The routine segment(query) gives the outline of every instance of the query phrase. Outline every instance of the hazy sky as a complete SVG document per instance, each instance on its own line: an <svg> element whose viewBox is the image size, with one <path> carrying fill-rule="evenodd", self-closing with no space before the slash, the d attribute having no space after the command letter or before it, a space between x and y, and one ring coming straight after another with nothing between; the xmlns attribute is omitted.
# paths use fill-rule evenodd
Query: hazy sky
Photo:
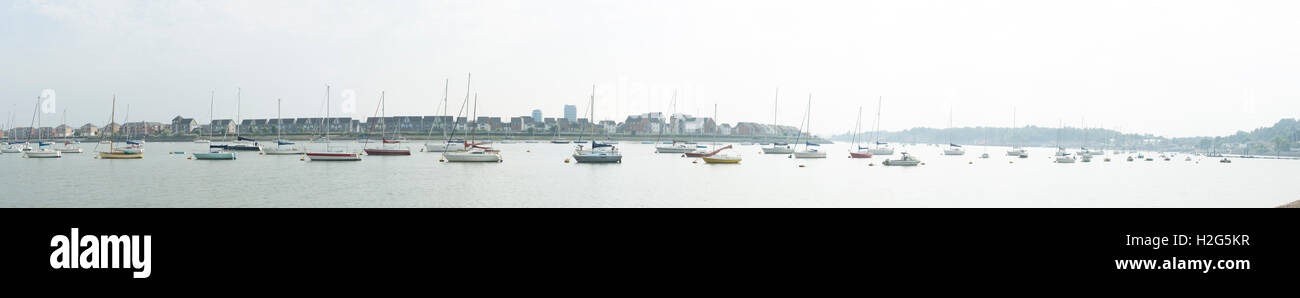
<svg viewBox="0 0 1300 298"><path fill-rule="evenodd" d="M673 90L679 90L678 111L709 116L717 103L721 122L772 121L774 88L781 87L780 124L798 125L809 93L813 93L812 131L822 134L852 130L858 106L865 106L864 123L871 123L877 96L884 96L883 129L894 130L915 126L946 127L950 107L957 126L1010 125L1013 106L1018 108L1020 124L1079 126L1083 118L1088 125L1173 136L1222 135L1300 115L1300 1L755 1L655 0L273 1L109 0L53 1L0 0L0 118L14 112L16 126L28 126L37 97L43 89L56 90L58 111L68 109L69 124L106 123L111 96L117 93L120 119L127 103L131 105L131 120L165 121L180 113L207 122L209 93L216 90L216 118L234 118L237 87L243 90L242 118L274 117L276 98L283 98L285 117L321 117L326 84L333 86L334 114L344 90L356 92L355 118L372 115L382 90L387 91L389 115L433 114L448 77L453 111L465 96L465 73L473 73L480 115L519 116L539 107L548 118L560 115L563 104L577 104L585 111L592 83L597 84L597 118L621 120L627 114L668 110ZM46 115L45 126L58 125L58 115Z"/></svg>

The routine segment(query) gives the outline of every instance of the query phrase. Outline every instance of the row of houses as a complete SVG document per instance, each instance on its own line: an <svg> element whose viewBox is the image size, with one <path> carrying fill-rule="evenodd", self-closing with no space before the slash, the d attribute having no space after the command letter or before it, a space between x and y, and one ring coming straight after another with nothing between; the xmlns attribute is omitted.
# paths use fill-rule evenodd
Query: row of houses
<svg viewBox="0 0 1300 298"><path fill-rule="evenodd" d="M94 137L110 130L115 134L136 135L154 135L166 132L174 135L269 134L281 133L288 134L312 134L322 132L327 129L332 133L427 133L462 132L469 129L485 132L543 134L591 131L598 133L641 135L689 135L792 136L798 133L798 129L788 126L779 126L750 122L741 122L734 125L716 123L713 118L678 114L667 116L658 112L629 116L621 122L605 120L594 123L586 118L550 118L536 119L531 116L503 117L485 117L419 116L370 117L363 119L353 119L349 117L314 118L250 119L239 120L217 119L203 125L193 118L178 116L167 123L141 121L122 124L113 123L103 127L88 123L78 128L67 126L34 128L26 127L0 132L0 136L12 137L34 135L60 137Z"/></svg>

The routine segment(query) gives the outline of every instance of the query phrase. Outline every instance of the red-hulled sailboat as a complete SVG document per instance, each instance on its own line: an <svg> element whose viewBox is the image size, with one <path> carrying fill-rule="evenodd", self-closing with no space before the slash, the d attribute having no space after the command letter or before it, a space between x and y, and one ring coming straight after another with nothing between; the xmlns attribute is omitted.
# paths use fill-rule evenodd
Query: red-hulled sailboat
<svg viewBox="0 0 1300 298"><path fill-rule="evenodd" d="M385 122L383 127L381 127L381 131L382 145L378 148L365 148L364 150L367 155L388 156L407 156L411 155L411 149L395 145L401 142L397 140L390 140L383 136L386 132L386 114L385 93L381 91L381 97L379 105L379 109L380 117L377 121ZM395 131L400 130L400 126L395 125ZM370 126L371 129L375 128L373 123Z"/></svg>

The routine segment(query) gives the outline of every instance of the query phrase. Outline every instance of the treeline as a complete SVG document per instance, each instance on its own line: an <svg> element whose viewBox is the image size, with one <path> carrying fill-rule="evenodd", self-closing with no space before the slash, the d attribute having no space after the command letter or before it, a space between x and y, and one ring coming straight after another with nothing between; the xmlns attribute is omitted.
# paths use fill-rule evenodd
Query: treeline
<svg viewBox="0 0 1300 298"><path fill-rule="evenodd" d="M1168 138L1146 134L1127 134L1108 129L1068 127L1064 128L1028 126L1019 128L993 127L967 127L943 129L927 128L914 128L901 131L880 132L879 139L884 142L937 144L954 143L961 145L1029 146L1052 147L1058 145L1068 148L1088 147L1093 149L1104 148L1147 150L1159 150L1233 152L1253 154L1285 153L1300 145L1300 122L1295 119L1283 119L1270 127L1257 128L1251 131L1240 131L1233 135L1180 138ZM853 140L852 131L832 136L834 141L849 142ZM878 139L870 132L864 132L859 137L864 144Z"/></svg>

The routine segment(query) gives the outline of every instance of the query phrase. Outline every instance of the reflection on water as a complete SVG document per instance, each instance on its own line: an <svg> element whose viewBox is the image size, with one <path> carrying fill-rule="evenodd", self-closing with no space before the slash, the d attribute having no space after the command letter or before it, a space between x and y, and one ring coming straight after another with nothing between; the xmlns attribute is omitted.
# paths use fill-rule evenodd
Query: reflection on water
<svg viewBox="0 0 1300 298"><path fill-rule="evenodd" d="M785 207L1273 207L1300 199L1289 186L1300 167L1300 161L1235 159L1231 164L1219 164L1215 158L1196 157L1186 162L1181 155L1170 161L1125 161L1123 154L1106 163L1099 156L1090 163L1054 164L1050 148L1032 148L1027 160L1005 156L1005 148L989 148L990 159L978 158L987 149L968 146L966 156L941 156L942 148L927 146L900 147L926 163L912 168L879 166L883 157L848 160L847 146L825 145L829 159L807 160L760 154L760 146L736 146L744 159L740 165L711 165L675 154L653 154L653 145L625 142L619 146L625 156L622 164L565 164L573 146L542 143L499 144L504 163L439 163L440 154L418 152L422 144L412 143L413 156L368 156L361 162L302 162L299 156L266 156L240 151L238 161L203 161L186 159L196 150L206 150L206 144L182 143L149 143L144 160L96 160L89 145L85 154L68 154L62 159L25 159L19 154L0 154L0 206L10 207ZM186 155L170 155L171 151L185 151Z"/></svg>

